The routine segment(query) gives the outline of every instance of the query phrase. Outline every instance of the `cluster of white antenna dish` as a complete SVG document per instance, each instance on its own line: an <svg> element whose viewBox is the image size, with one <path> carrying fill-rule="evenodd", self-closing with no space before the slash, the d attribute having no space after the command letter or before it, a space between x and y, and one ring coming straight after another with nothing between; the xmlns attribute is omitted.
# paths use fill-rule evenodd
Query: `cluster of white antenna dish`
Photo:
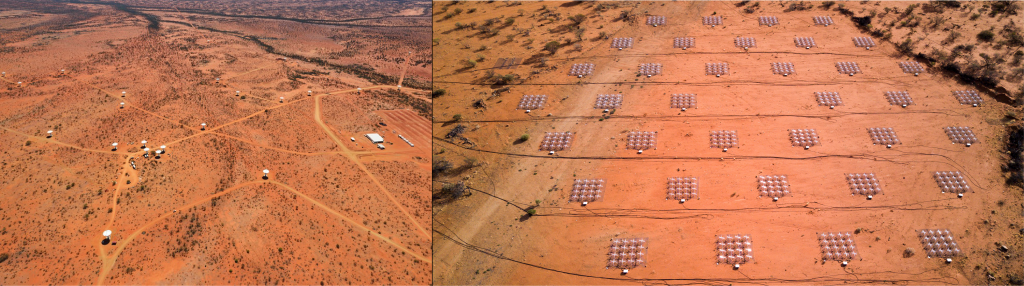
<svg viewBox="0 0 1024 286"><path fill-rule="evenodd" d="M648 245L648 238L612 238L608 253L608 260L606 265L606 269L610 268L615 269L622 269L622 274L628 274L628 270L634 268L643 266L646 267L646 261L645 256Z"/></svg>
<svg viewBox="0 0 1024 286"><path fill-rule="evenodd" d="M852 195L865 195L870 200L875 195L883 193L879 182L874 173L853 173L851 174L846 174L846 179Z"/></svg>
<svg viewBox="0 0 1024 286"><path fill-rule="evenodd" d="M796 47L804 47L805 49L809 49L812 47L816 47L816 43L812 37L795 37L794 40Z"/></svg>
<svg viewBox="0 0 1024 286"><path fill-rule="evenodd" d="M621 107L623 102L623 98L622 94L598 94L594 107L596 109L616 109Z"/></svg>
<svg viewBox="0 0 1024 286"><path fill-rule="evenodd" d="M861 73L861 70L859 66L856 62L837 62L835 65L839 73L844 74L848 74L851 76L858 73Z"/></svg>
<svg viewBox="0 0 1024 286"><path fill-rule="evenodd" d="M716 264L729 264L733 265L734 269L738 269L741 264L749 263L753 263L754 259L752 249L752 240L750 235L744 235L737 234L733 235L720 235L716 236Z"/></svg>
<svg viewBox="0 0 1024 286"><path fill-rule="evenodd" d="M905 108L909 105L913 105L914 104L912 99L907 91L886 91L884 94L885 97L890 104L891 105L899 105Z"/></svg>
<svg viewBox="0 0 1024 286"><path fill-rule="evenodd" d="M592 63L578 63L572 65L569 72L569 75L580 77L586 76L592 74L594 70L595 65Z"/></svg>
<svg viewBox="0 0 1024 286"><path fill-rule="evenodd" d="M657 145L657 131L630 131L627 136L627 141L626 148L632 150L638 150L642 153L643 150L652 149L656 149Z"/></svg>
<svg viewBox="0 0 1024 286"><path fill-rule="evenodd" d="M960 255L961 251L959 247L951 233L948 229L924 229L918 231L918 235L928 258L945 258L947 263L951 263L953 257Z"/></svg>
<svg viewBox="0 0 1024 286"><path fill-rule="evenodd" d="M543 108L544 104L546 103L547 95L523 95L522 99L516 109L524 110L528 110L539 109Z"/></svg>
<svg viewBox="0 0 1024 286"><path fill-rule="evenodd" d="M759 196L766 197L771 197L775 201L790 194L790 186L787 179L787 176L783 175L765 175L763 176L757 176Z"/></svg>
<svg viewBox="0 0 1024 286"><path fill-rule="evenodd" d="M603 200L603 189L605 181L604 179L575 179L569 198L569 202L581 202L583 206L587 206L589 202L599 201Z"/></svg>
<svg viewBox="0 0 1024 286"><path fill-rule="evenodd" d="M696 94L672 94L670 98L670 107L674 109L680 109L684 111L689 108L696 108L697 106L696 98Z"/></svg>
<svg viewBox="0 0 1024 286"><path fill-rule="evenodd" d="M756 47L756 41L754 38L750 37L738 37L733 40L735 41L734 42L736 47L744 48L745 50L754 47Z"/></svg>
<svg viewBox="0 0 1024 286"><path fill-rule="evenodd" d="M952 92L961 105L971 105L977 108L983 101L979 94L977 90L958 90Z"/></svg>
<svg viewBox="0 0 1024 286"><path fill-rule="evenodd" d="M846 266L849 260L859 258L856 245L850 232L829 232L818 234L819 245L821 249L822 257L822 261L841 261L842 266Z"/></svg>
<svg viewBox="0 0 1024 286"><path fill-rule="evenodd" d="M678 200L682 203L689 199L699 198L699 181L697 177L670 177L668 179L667 200Z"/></svg>
<svg viewBox="0 0 1024 286"><path fill-rule="evenodd" d="M899 62L899 65L901 69L902 69L904 73L913 73L916 77L920 73L924 72L924 68L920 63L911 61L902 61L904 62Z"/></svg>
<svg viewBox="0 0 1024 286"><path fill-rule="evenodd" d="M890 148L894 145L903 143L898 139L895 133L893 128L889 127L882 127L878 128L867 128L870 137L874 145L884 145L888 148Z"/></svg>
<svg viewBox="0 0 1024 286"><path fill-rule="evenodd" d="M633 46L633 42L634 42L633 38L613 38L611 44L611 48L616 48L620 50L624 49L625 48L630 48Z"/></svg>
<svg viewBox="0 0 1024 286"><path fill-rule="evenodd" d="M676 37L678 38L674 38L673 45L674 48L680 48L684 50L695 47L695 38L691 37Z"/></svg>
<svg viewBox="0 0 1024 286"><path fill-rule="evenodd" d="M544 136L539 147L540 150L553 152L554 151L562 151L567 149L571 146L574 135L572 132L545 132Z"/></svg>
<svg viewBox="0 0 1024 286"><path fill-rule="evenodd" d="M938 171L933 174L933 176L942 193L956 193L962 198L963 194L971 191L971 188L960 171Z"/></svg>
<svg viewBox="0 0 1024 286"><path fill-rule="evenodd" d="M816 133L816 129L789 129L789 135L792 145L792 146L803 147L806 149L820 144L820 139Z"/></svg>
<svg viewBox="0 0 1024 286"><path fill-rule="evenodd" d="M666 21L666 17L664 16L648 16L647 19L647 25L651 25L655 27L659 25L665 25Z"/></svg>
<svg viewBox="0 0 1024 286"><path fill-rule="evenodd" d="M794 73L795 71L793 63L789 62L774 62L770 64L773 74L780 74L784 76L788 76L790 74Z"/></svg>
<svg viewBox="0 0 1024 286"><path fill-rule="evenodd" d="M837 106L844 105L838 92L815 92L814 94L819 106L828 106L833 109Z"/></svg>
<svg viewBox="0 0 1024 286"><path fill-rule="evenodd" d="M758 19L759 25L763 25L771 27L779 24L778 18L775 16L759 16Z"/></svg>

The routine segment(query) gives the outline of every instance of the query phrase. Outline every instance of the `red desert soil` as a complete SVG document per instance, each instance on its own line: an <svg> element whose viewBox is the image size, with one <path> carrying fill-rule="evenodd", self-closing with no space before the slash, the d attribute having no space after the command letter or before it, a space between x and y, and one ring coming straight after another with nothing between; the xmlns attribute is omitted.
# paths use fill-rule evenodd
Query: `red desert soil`
<svg viewBox="0 0 1024 286"><path fill-rule="evenodd" d="M1018 283L1023 277L1021 260L1022 188L1006 184L1007 131L1019 125L1020 108L998 102L985 92L980 108L959 104L951 92L976 88L955 81L930 68L918 76L903 73L897 62L911 60L886 41L869 50L854 47L852 37L869 37L835 6L803 1L810 9L786 11L792 3L762 2L434 2L436 88L434 134L434 284L733 284L824 284L847 283L951 284ZM626 275L605 267L611 238L648 237L647 267L634 268ZM734 270L728 265L716 265L715 235L750 234L755 262ZM816 234L824 232L851 232L861 256L844 268L834 261L823 262ZM926 256L915 230L949 228L964 253L949 264ZM573 179L605 179L605 199L585 206L568 202ZM876 173L884 193L871 200L850 194L845 173ZM699 177L699 198L682 203L666 199L667 177ZM931 174L937 171L962 171L973 190L960 199L954 194L941 192ZM787 175L793 193L778 200L757 196L758 175ZM575 132L571 147L554 155L538 150L544 132ZM657 148L640 154L625 147L628 131L657 131ZM822 143L807 150L790 145L787 129L816 129ZM712 130L736 130L740 145L725 152L708 146ZM970 147L952 143L942 130L948 126L969 126L980 140ZM892 127L902 143L889 148L872 144L866 128ZM607 114L593 107L597 94L623 94L623 106ZM515 109L524 94L548 95L546 106L528 113ZM697 107L682 111L669 106L671 93L696 93ZM915 103L905 108L889 105L883 95L887 91L908 91ZM839 92L845 104L832 109L816 104L814 92ZM595 63L594 75L578 78L568 75L572 63ZM636 74L641 63L662 63L664 73L648 78ZM728 63L731 72L721 77L704 75L705 63ZM837 73L835 62L857 62L864 73L851 76ZM796 72L787 76L771 74L770 62L793 62ZM697 47L685 50L671 48L674 37L695 37ZM493 69L498 58L522 58L525 63L512 69ZM635 46L622 50L612 49L610 38L633 37ZM745 51L732 43L739 36L755 38L757 46ZM795 47L793 37L813 37L818 46L808 49ZM723 26L701 26L701 16L723 16ZM648 15L667 16L667 24L654 27L644 24ZM759 27L757 16L778 16L780 25ZM831 16L836 23L827 27L813 25L812 16ZM742 12L753 3L760 3L756 13ZM463 135L448 138L454 129L465 127ZM468 195L458 197L460 182ZM844 4L872 6L877 2ZM555 52L543 49L551 41ZM905 258L907 248L916 253Z"/></svg>
<svg viewBox="0 0 1024 286"><path fill-rule="evenodd" d="M432 263L427 136L431 111L428 98L430 48L426 43L428 29L414 24L397 26L368 19L352 19L367 25L344 24L341 14L321 14L336 21L312 21L311 10L286 10L267 19L249 12L276 7L274 1L245 1L228 15L187 4L180 11L159 1L85 4L9 1L0 4L0 25L5 31L0 46L0 145L0 191L6 199L0 200L0 284L321 284L430 284ZM345 49L331 39L340 37L366 51L356 57L324 55ZM306 53L284 44L291 36L324 53ZM376 149L364 134L383 133L388 149ZM387 8L396 15L427 6L415 3ZM349 3L317 2L320 7L354 7ZM413 148L396 136L403 135L419 145ZM112 230L111 241L104 241L103 230ZM166 153L156 158L159 146L166 146Z"/></svg>

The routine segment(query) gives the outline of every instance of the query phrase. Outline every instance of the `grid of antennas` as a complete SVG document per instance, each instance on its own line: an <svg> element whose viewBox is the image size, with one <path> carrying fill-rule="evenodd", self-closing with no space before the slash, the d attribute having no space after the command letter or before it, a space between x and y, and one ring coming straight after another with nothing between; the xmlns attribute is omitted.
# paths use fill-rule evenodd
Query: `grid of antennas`
<svg viewBox="0 0 1024 286"><path fill-rule="evenodd" d="M738 141L737 132L734 130L716 130L710 132L710 147L713 148L724 149L736 147L738 146Z"/></svg>
<svg viewBox="0 0 1024 286"><path fill-rule="evenodd" d="M593 72L595 65L592 63L580 63L576 64L573 64L570 69L569 74L570 75L579 77L591 75Z"/></svg>
<svg viewBox="0 0 1024 286"><path fill-rule="evenodd" d="M854 37L853 40L856 47L861 47L869 49L876 46L875 42L872 38L868 37Z"/></svg>
<svg viewBox="0 0 1024 286"><path fill-rule="evenodd" d="M933 174L933 177L936 181L942 193L952 193L963 194L972 190L967 183L961 172L957 171L938 171Z"/></svg>
<svg viewBox="0 0 1024 286"><path fill-rule="evenodd" d="M979 94L977 90L960 90L952 92L961 105L972 105L976 107L982 103L982 99Z"/></svg>
<svg viewBox="0 0 1024 286"><path fill-rule="evenodd" d="M560 151L568 149L571 146L574 135L572 132L545 132L544 136L541 142L539 149L545 151Z"/></svg>
<svg viewBox="0 0 1024 286"><path fill-rule="evenodd" d="M705 25L710 25L713 27L717 25L722 25L723 21L721 16L706 16L702 17L702 24Z"/></svg>
<svg viewBox="0 0 1024 286"><path fill-rule="evenodd" d="M678 37L674 39L673 43L673 47L676 48L680 48L684 49L691 48L695 47L695 39L691 37Z"/></svg>
<svg viewBox="0 0 1024 286"><path fill-rule="evenodd" d="M764 197L770 197L776 199L786 196L790 194L790 187L788 183L787 176L783 175L767 175L763 176L757 176L759 196Z"/></svg>
<svg viewBox="0 0 1024 286"><path fill-rule="evenodd" d="M819 106L828 106L833 107L843 105L841 98L838 92L815 92L816 101L818 102Z"/></svg>
<svg viewBox="0 0 1024 286"><path fill-rule="evenodd" d="M594 108L597 109L616 109L621 107L623 100L622 94L599 94L597 97Z"/></svg>
<svg viewBox="0 0 1024 286"><path fill-rule="evenodd" d="M822 259L824 261L849 261L858 257L857 249L851 234L850 232L829 232L818 234L819 245L821 249Z"/></svg>
<svg viewBox="0 0 1024 286"><path fill-rule="evenodd" d="M949 127L945 127L944 131L952 142L955 144L965 144L969 146L974 143L979 142L973 131L968 127L959 127L951 126Z"/></svg>
<svg viewBox="0 0 1024 286"><path fill-rule="evenodd" d="M725 75L729 74L729 68L728 63L706 63L706 75L713 75L718 76Z"/></svg>
<svg viewBox="0 0 1024 286"><path fill-rule="evenodd" d="M765 25L770 27L779 24L778 18L775 16L760 16L759 15L758 20L759 25Z"/></svg>
<svg viewBox="0 0 1024 286"><path fill-rule="evenodd" d="M839 73L844 74L848 74L851 76L858 73L863 73L856 62L837 62L835 65Z"/></svg>
<svg viewBox="0 0 1024 286"><path fill-rule="evenodd" d="M799 147L803 147L806 149L813 146L820 145L820 139L817 134L815 129L789 129L789 137L793 146Z"/></svg>
<svg viewBox="0 0 1024 286"><path fill-rule="evenodd" d="M630 48L633 46L633 42L634 42L633 38L613 38L612 40L611 47L621 49L626 48Z"/></svg>
<svg viewBox="0 0 1024 286"><path fill-rule="evenodd" d="M834 23L831 17L829 16L814 16L813 19L814 25L819 25L828 26Z"/></svg>
<svg viewBox="0 0 1024 286"><path fill-rule="evenodd" d="M657 75L661 74L662 68L662 63L645 63L639 65L639 70L638 72L642 75L648 76L649 77L653 75Z"/></svg>
<svg viewBox="0 0 1024 286"><path fill-rule="evenodd" d="M794 40L796 47L803 47L807 49L811 48L812 47L816 47L816 43L812 37L795 37Z"/></svg>
<svg viewBox="0 0 1024 286"><path fill-rule="evenodd" d="M905 107L914 104L912 99L907 91L886 91L884 94L885 97L890 104L891 105L899 105Z"/></svg>
<svg viewBox="0 0 1024 286"><path fill-rule="evenodd" d="M878 145L886 145L887 147L891 147L891 145L901 144L901 142L896 135L893 128L867 128L868 132L873 144Z"/></svg>
<svg viewBox="0 0 1024 286"><path fill-rule="evenodd" d="M846 179L852 195L857 195L874 196L882 193L882 190L878 181L874 173L853 173L851 174L846 174Z"/></svg>
<svg viewBox="0 0 1024 286"><path fill-rule="evenodd" d="M657 132L645 131L630 131L627 136L627 141L626 148L632 150L637 150L656 149L657 143Z"/></svg>
<svg viewBox="0 0 1024 286"><path fill-rule="evenodd" d="M754 38L750 37L738 37L734 39L735 46L741 48L748 49L746 48L756 47L756 42Z"/></svg>
<svg viewBox="0 0 1024 286"><path fill-rule="evenodd" d="M569 198L569 202L580 202L585 203L599 201L603 200L603 193L604 179L575 179Z"/></svg>
<svg viewBox="0 0 1024 286"><path fill-rule="evenodd" d="M924 229L918 231L918 235L924 250L928 258L951 258L960 255L961 251L951 233L948 229Z"/></svg>
<svg viewBox="0 0 1024 286"><path fill-rule="evenodd" d="M903 71L905 73L913 73L916 75L920 73L924 72L924 68L920 63L916 62L908 61L903 61L905 62L900 62L898 63L900 67Z"/></svg>
<svg viewBox="0 0 1024 286"><path fill-rule="evenodd" d="M520 58L499 58L496 63L494 67L496 69L512 69L516 67L516 66L520 64L521 60Z"/></svg>
<svg viewBox="0 0 1024 286"><path fill-rule="evenodd" d="M608 255L608 260L606 268L625 269L630 269L643 266L646 267L645 253L648 247L648 242L647 238L617 238L611 240Z"/></svg>
<svg viewBox="0 0 1024 286"><path fill-rule="evenodd" d="M647 25L657 26L660 25L664 25L666 22L666 17L664 16L648 16L647 19Z"/></svg>
<svg viewBox="0 0 1024 286"><path fill-rule="evenodd" d="M528 110L539 109L543 108L544 104L546 103L547 95L523 95L522 99L516 109Z"/></svg>
<svg viewBox="0 0 1024 286"><path fill-rule="evenodd" d="M667 200L680 200L681 202L690 199L699 198L698 187L699 187L698 178L694 177L670 177L668 179Z"/></svg>
<svg viewBox="0 0 1024 286"><path fill-rule="evenodd" d="M744 235L737 234L733 235L716 235L716 251L717 255L716 260L716 264L721 264L725 263L730 264L736 264L753 263L754 259L752 249L752 241L750 235Z"/></svg>
<svg viewBox="0 0 1024 286"><path fill-rule="evenodd" d="M670 100L671 104L671 108L678 109L682 109L684 110L690 108L697 108L696 95L694 94L672 94Z"/></svg>
<svg viewBox="0 0 1024 286"><path fill-rule="evenodd" d="M790 74L794 73L794 66L792 63L786 62L780 62L778 63L771 63L771 67L773 74L780 74L786 76Z"/></svg>

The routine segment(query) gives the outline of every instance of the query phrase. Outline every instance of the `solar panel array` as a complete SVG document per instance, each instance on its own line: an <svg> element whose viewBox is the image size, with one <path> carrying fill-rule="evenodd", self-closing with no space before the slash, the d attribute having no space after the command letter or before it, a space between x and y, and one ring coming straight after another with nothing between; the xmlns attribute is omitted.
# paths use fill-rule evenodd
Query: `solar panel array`
<svg viewBox="0 0 1024 286"><path fill-rule="evenodd" d="M843 105L841 98L838 92L815 92L816 101L818 102L819 106L831 106L831 107Z"/></svg>
<svg viewBox="0 0 1024 286"><path fill-rule="evenodd" d="M924 229L918 231L918 235L924 250L928 258L951 258L960 255L961 251L951 233L948 229Z"/></svg>
<svg viewBox="0 0 1024 286"><path fill-rule="evenodd" d="M623 101L622 94L598 94L594 109L616 109L621 107Z"/></svg>
<svg viewBox="0 0 1024 286"><path fill-rule="evenodd" d="M655 26L660 25L664 25L666 22L666 17L664 16L648 16L647 19L647 25L651 25Z"/></svg>
<svg viewBox="0 0 1024 286"><path fill-rule="evenodd" d="M569 202L594 202L603 200L603 189L604 179L575 179L573 185L573 187L570 193Z"/></svg>
<svg viewBox="0 0 1024 286"><path fill-rule="evenodd" d="M496 62L495 66L493 67L496 69L512 69L514 68L521 63L521 59L519 58L499 58Z"/></svg>
<svg viewBox="0 0 1024 286"><path fill-rule="evenodd" d="M756 42L754 38L750 37L738 37L734 39L735 47L746 48L756 47Z"/></svg>
<svg viewBox="0 0 1024 286"><path fill-rule="evenodd" d="M942 193L952 193L963 194L972 190L960 171L938 171L933 174L933 177L936 181Z"/></svg>
<svg viewBox="0 0 1024 286"><path fill-rule="evenodd" d="M673 46L675 48L680 48L684 49L691 48L695 47L695 38L689 37L678 37L674 39Z"/></svg>
<svg viewBox="0 0 1024 286"><path fill-rule="evenodd" d="M862 47L866 48L875 47L876 45L875 41L872 38L868 37L854 37L853 40L854 42L856 47Z"/></svg>
<svg viewBox="0 0 1024 286"><path fill-rule="evenodd" d="M821 247L822 259L824 261L848 261L858 257L857 249L850 232L828 232L818 234L819 246Z"/></svg>
<svg viewBox="0 0 1024 286"><path fill-rule="evenodd" d="M846 174L846 179L852 195L860 195L873 196L882 193L882 189L874 173L853 173L851 174Z"/></svg>
<svg viewBox="0 0 1024 286"><path fill-rule="evenodd" d="M764 176L757 176L759 196L765 197L780 198L790 194L790 186L785 175L768 175Z"/></svg>
<svg viewBox="0 0 1024 286"><path fill-rule="evenodd" d="M953 91L954 95L960 103L962 105L972 105L977 106L981 104L983 100L980 96L977 90L960 90L958 91Z"/></svg>
<svg viewBox="0 0 1024 286"><path fill-rule="evenodd" d="M852 75L862 72L859 66L856 62L837 62L836 67L839 73Z"/></svg>
<svg viewBox="0 0 1024 286"><path fill-rule="evenodd" d="M878 145L892 145L901 144L901 142L896 135L893 128L868 128L868 133L872 140L873 144Z"/></svg>
<svg viewBox="0 0 1024 286"><path fill-rule="evenodd" d="M702 18L702 21L703 25L709 25L713 26L718 25L722 25L723 21L721 16L706 16Z"/></svg>
<svg viewBox="0 0 1024 286"><path fill-rule="evenodd" d="M726 263L731 265L736 264L753 263L754 259L752 251L752 241L750 235L720 235L716 236L716 253L717 251L716 263L719 264Z"/></svg>
<svg viewBox="0 0 1024 286"><path fill-rule="evenodd" d="M696 94L671 94L671 108L677 109L696 108Z"/></svg>
<svg viewBox="0 0 1024 286"><path fill-rule="evenodd" d="M899 66L900 66L904 73L912 73L916 74L924 72L924 68L920 63L911 61L902 61L904 62L899 62Z"/></svg>
<svg viewBox="0 0 1024 286"><path fill-rule="evenodd" d="M530 110L543 108L543 107L546 102L547 95L523 95L522 99L516 109Z"/></svg>
<svg viewBox="0 0 1024 286"><path fill-rule="evenodd" d="M718 130L714 131L710 131L710 148L720 148L722 149L736 147L738 146L738 141L737 132L734 130Z"/></svg>
<svg viewBox="0 0 1024 286"><path fill-rule="evenodd" d="M973 131L968 127L945 127L944 130L947 135L954 144L972 144L978 142L978 140Z"/></svg>
<svg viewBox="0 0 1024 286"><path fill-rule="evenodd" d="M814 16L813 19L814 25L819 25L828 26L834 23L831 17L829 16Z"/></svg>
<svg viewBox="0 0 1024 286"><path fill-rule="evenodd" d="M794 40L796 47L802 47L807 48L816 47L816 43L812 37L795 37Z"/></svg>
<svg viewBox="0 0 1024 286"><path fill-rule="evenodd" d="M699 196L698 190L699 182L697 177L670 177L668 179L667 200L677 200L698 198Z"/></svg>
<svg viewBox="0 0 1024 286"><path fill-rule="evenodd" d="M790 132L789 136L792 144L792 146L803 147L807 148L813 146L820 145L820 139L816 133L816 129L790 129L789 132Z"/></svg>
<svg viewBox="0 0 1024 286"><path fill-rule="evenodd" d="M633 45L633 38L613 38L612 40L611 47L614 48L620 48L618 49L627 48L631 48Z"/></svg>
<svg viewBox="0 0 1024 286"><path fill-rule="evenodd" d="M539 147L540 150L547 151L562 151L567 149L571 147L572 142L574 135L572 132L545 132L544 136Z"/></svg>
<svg viewBox="0 0 1024 286"><path fill-rule="evenodd" d="M779 23L778 18L775 16L760 16L759 15L758 20L759 25L765 25L770 27L774 25L778 25Z"/></svg>
<svg viewBox="0 0 1024 286"><path fill-rule="evenodd" d="M648 76L657 75L661 74L662 68L662 64L658 63L643 63L645 64L640 64L638 72L642 75Z"/></svg>
<svg viewBox="0 0 1024 286"><path fill-rule="evenodd" d="M913 100L906 91L885 91L885 96L890 105L896 105L905 106L913 104Z"/></svg>
<svg viewBox="0 0 1024 286"><path fill-rule="evenodd" d="M643 131L631 131L627 136L627 143L626 148L632 150L637 150L656 149L657 143L657 132Z"/></svg>
<svg viewBox="0 0 1024 286"><path fill-rule="evenodd" d="M706 63L706 75L713 75L718 76L725 75L729 74L729 68L728 63Z"/></svg>
<svg viewBox="0 0 1024 286"><path fill-rule="evenodd" d="M580 63L574 64L570 67L569 75L581 77L583 76L587 76L592 74L595 66L593 63Z"/></svg>
<svg viewBox="0 0 1024 286"><path fill-rule="evenodd" d="M771 63L771 67L773 74L780 74L785 76L794 73L794 66L792 63L786 62L781 62L777 63Z"/></svg>
<svg viewBox="0 0 1024 286"><path fill-rule="evenodd" d="M626 269L630 269L647 265L645 257L648 246L648 242L647 238L617 238L612 239L608 254L608 260L606 268Z"/></svg>

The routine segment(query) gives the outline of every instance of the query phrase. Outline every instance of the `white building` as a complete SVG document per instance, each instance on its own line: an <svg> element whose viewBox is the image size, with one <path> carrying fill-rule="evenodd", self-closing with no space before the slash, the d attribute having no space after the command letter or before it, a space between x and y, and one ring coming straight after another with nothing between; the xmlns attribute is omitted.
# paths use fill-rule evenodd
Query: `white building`
<svg viewBox="0 0 1024 286"><path fill-rule="evenodd" d="M374 133L370 133L365 135L371 142L376 144L383 143L384 141L383 137L378 134Z"/></svg>

